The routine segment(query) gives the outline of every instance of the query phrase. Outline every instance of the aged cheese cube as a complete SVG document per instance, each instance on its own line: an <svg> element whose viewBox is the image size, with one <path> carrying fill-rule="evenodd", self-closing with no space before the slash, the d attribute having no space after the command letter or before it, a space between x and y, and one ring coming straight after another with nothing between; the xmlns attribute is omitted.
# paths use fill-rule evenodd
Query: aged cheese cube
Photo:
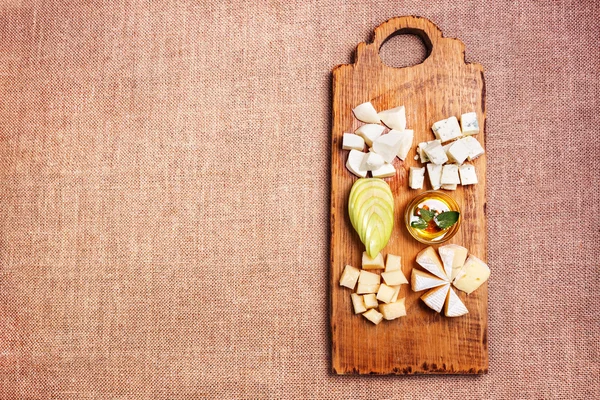
<svg viewBox="0 0 600 400"><path fill-rule="evenodd" d="M424 179L425 167L418 168L416 167L410 167L409 174L409 187L412 189L422 189L424 181Z"/></svg>
<svg viewBox="0 0 600 400"><path fill-rule="evenodd" d="M456 117L452 116L444 120L439 121L433 124L432 129L437 139L441 140L442 143L461 137L462 133L458 121Z"/></svg>
<svg viewBox="0 0 600 400"><path fill-rule="evenodd" d="M379 300L386 303L390 303L393 297L395 290L391 287L385 284L381 284L377 293L377 300Z"/></svg>
<svg viewBox="0 0 600 400"><path fill-rule="evenodd" d="M454 164L447 164L442 167L441 183L442 185L451 184L460 184L458 165Z"/></svg>
<svg viewBox="0 0 600 400"><path fill-rule="evenodd" d="M448 292L445 304L444 310L447 317L456 317L464 315L468 313L468 310L464 304L460 299L454 290L451 287Z"/></svg>
<svg viewBox="0 0 600 400"><path fill-rule="evenodd" d="M358 281L359 283L368 284L380 284L381 275L377 274L364 270L360 270L359 273Z"/></svg>
<svg viewBox="0 0 600 400"><path fill-rule="evenodd" d="M435 276L425 272L413 268L411 278L411 284L412 290L416 292L424 290L443 285L448 282Z"/></svg>
<svg viewBox="0 0 600 400"><path fill-rule="evenodd" d="M360 126L357 130L356 128L355 134L361 136L365 142L368 146L372 146L374 140L378 138L382 134L385 129L385 127L381 125L377 124L367 124Z"/></svg>
<svg viewBox="0 0 600 400"><path fill-rule="evenodd" d="M371 102L366 102L357 106L352 110L356 118L360 121L367 123L373 123L378 124L380 121L378 114Z"/></svg>
<svg viewBox="0 0 600 400"><path fill-rule="evenodd" d="M366 312L362 314L362 315L366 318L371 322L376 325L380 323L383 317L384 316L375 309L371 309Z"/></svg>
<svg viewBox="0 0 600 400"><path fill-rule="evenodd" d="M366 177L368 171L363 168L364 156L365 158L366 154L357 150L352 149L349 153L346 165L347 169L351 172L357 176L362 178Z"/></svg>
<svg viewBox="0 0 600 400"><path fill-rule="evenodd" d="M441 144L435 141L431 143L424 148L424 151L430 161L435 164L441 165L448 161L448 157L447 157Z"/></svg>
<svg viewBox="0 0 600 400"><path fill-rule="evenodd" d="M490 275L490 269L483 261L472 255L470 255L463 266L459 271L453 283L456 288L470 294L478 288L485 282L487 281Z"/></svg>
<svg viewBox="0 0 600 400"><path fill-rule="evenodd" d="M342 148L345 150L349 150L354 149L359 151L363 151L365 143L363 138L357 135L350 133L344 133L343 135Z"/></svg>
<svg viewBox="0 0 600 400"><path fill-rule="evenodd" d="M386 304L380 304L379 309L384 319L388 320L392 320L406 315L405 298Z"/></svg>
<svg viewBox="0 0 600 400"><path fill-rule="evenodd" d="M359 294L363 294L376 293L379 289L380 284L367 284L359 282L357 286L356 293Z"/></svg>
<svg viewBox="0 0 600 400"><path fill-rule="evenodd" d="M469 135L473 135L479 133L479 126L476 112L468 112L470 113L465 113L461 115L461 122L462 134L465 136Z"/></svg>
<svg viewBox="0 0 600 400"><path fill-rule="evenodd" d="M353 305L354 313L357 314L367 311L366 305L365 305L363 296L352 292L351 297Z"/></svg>
<svg viewBox="0 0 600 400"><path fill-rule="evenodd" d="M448 281L449 279L446 274L442 263L433 247L429 246L417 254L416 261L417 263L429 272L433 274L443 280Z"/></svg>
<svg viewBox="0 0 600 400"><path fill-rule="evenodd" d="M471 136L468 136L460 140L465 143L469 150L469 153L468 160L471 161L475 159L481 155L484 154L485 151L477 139Z"/></svg>
<svg viewBox="0 0 600 400"><path fill-rule="evenodd" d="M392 287L394 290L394 294L392 297L391 301L392 303L397 301L398 296L400 291L401 285L397 285L393 286L389 286Z"/></svg>
<svg viewBox="0 0 600 400"><path fill-rule="evenodd" d="M390 254L388 254L386 258L385 272L388 272L401 269L401 257L396 255Z"/></svg>
<svg viewBox="0 0 600 400"><path fill-rule="evenodd" d="M441 259L447 276L452 280L454 279L459 271L463 266L466 260L468 252L466 248L456 244L450 244L439 247L438 250Z"/></svg>
<svg viewBox="0 0 600 400"><path fill-rule="evenodd" d="M391 129L402 131L406 128L406 123L405 106L399 106L394 108L387 110L379 112L378 116L381 121L382 122Z"/></svg>
<svg viewBox="0 0 600 400"><path fill-rule="evenodd" d="M362 260L362 269L366 270L383 269L384 267L384 263L382 254L380 253L376 256L373 258L369 257L367 253L363 251Z"/></svg>
<svg viewBox="0 0 600 400"><path fill-rule="evenodd" d="M428 163L426 166L428 174L428 175L432 189L436 190L440 188L441 186L441 178L442 170L443 166L438 164Z"/></svg>
<svg viewBox="0 0 600 400"><path fill-rule="evenodd" d="M460 166L459 171L461 183L463 185L468 185L477 184L478 182L477 176L474 165L465 164L465 165Z"/></svg>
<svg viewBox="0 0 600 400"><path fill-rule="evenodd" d="M340 278L340 285L352 289L354 289L355 286L360 274L360 270L349 265L346 265Z"/></svg>
<svg viewBox="0 0 600 400"><path fill-rule="evenodd" d="M376 308L378 307L378 301L376 297L376 294L372 293L370 294L365 294L364 296L364 300L365 306L367 309Z"/></svg>
<svg viewBox="0 0 600 400"><path fill-rule="evenodd" d="M440 312L444 305L448 292L450 288L450 284L447 283L441 287L437 287L430 290L421 297L425 304L437 312Z"/></svg>
<svg viewBox="0 0 600 400"><path fill-rule="evenodd" d="M408 282L401 270L393 270L395 271L383 272L381 276L386 284L390 286L394 286L403 284L407 284Z"/></svg>
<svg viewBox="0 0 600 400"><path fill-rule="evenodd" d="M465 140L458 140L450 144L448 152L452 158L456 163L461 164L467 159L470 153L469 149L464 141Z"/></svg>
<svg viewBox="0 0 600 400"><path fill-rule="evenodd" d="M382 166L377 169L372 171L372 174L373 178L385 178L392 177L396 175L396 170L393 164L388 163L384 163Z"/></svg>

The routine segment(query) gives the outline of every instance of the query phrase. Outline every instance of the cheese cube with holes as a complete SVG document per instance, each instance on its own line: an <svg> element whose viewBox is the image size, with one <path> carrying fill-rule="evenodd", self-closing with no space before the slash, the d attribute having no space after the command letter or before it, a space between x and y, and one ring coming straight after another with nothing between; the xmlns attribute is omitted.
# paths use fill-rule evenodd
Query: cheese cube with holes
<svg viewBox="0 0 600 400"><path fill-rule="evenodd" d="M380 323L383 317L383 315L373 308L362 314L363 316L371 322L376 325Z"/></svg>
<svg viewBox="0 0 600 400"><path fill-rule="evenodd" d="M354 312L356 314L363 313L363 312L367 311L363 296L352 292L351 296Z"/></svg>
<svg viewBox="0 0 600 400"><path fill-rule="evenodd" d="M409 174L409 187L412 189L422 189L424 181L425 167L420 168L414 167L410 167Z"/></svg>
<svg viewBox="0 0 600 400"><path fill-rule="evenodd" d="M401 268L401 257L396 255L390 254L388 254L386 258L385 272L395 271L396 270L400 270Z"/></svg>
<svg viewBox="0 0 600 400"><path fill-rule="evenodd" d="M477 184L478 182L476 171L474 166L469 164L466 164L459 167L459 172L462 186L463 185L470 185Z"/></svg>
<svg viewBox="0 0 600 400"><path fill-rule="evenodd" d="M459 171L458 165L454 164L447 164L442 167L441 184L443 185L460 184Z"/></svg>
<svg viewBox="0 0 600 400"><path fill-rule="evenodd" d="M460 119L461 124L462 134L465 136L478 134L480 129L479 126L476 112L468 112L470 113L465 113L461 115L461 121Z"/></svg>
<svg viewBox="0 0 600 400"><path fill-rule="evenodd" d="M379 300L386 303L390 303L394 295L395 289L385 284L381 284L377 293L377 300Z"/></svg>
<svg viewBox="0 0 600 400"><path fill-rule="evenodd" d="M367 284L359 282L357 286L356 293L359 294L364 294L377 293L379 289L380 284Z"/></svg>
<svg viewBox="0 0 600 400"><path fill-rule="evenodd" d="M462 133L457 118L453 116L443 120L439 121L433 124L432 129L437 139L441 140L442 143L458 138L462 137Z"/></svg>
<svg viewBox="0 0 600 400"><path fill-rule="evenodd" d="M446 274L442 263L433 247L429 246L417 254L416 261L419 265L442 280L448 281L449 279Z"/></svg>
<svg viewBox="0 0 600 400"><path fill-rule="evenodd" d="M378 307L378 301L376 297L376 294L372 293L370 294L365 294L364 296L364 300L365 306L367 309L376 308Z"/></svg>
<svg viewBox="0 0 600 400"><path fill-rule="evenodd" d="M487 281L490 275L490 269L483 261L472 255L470 255L463 266L459 271L453 283L456 288L470 294L478 288L485 282Z"/></svg>
<svg viewBox="0 0 600 400"><path fill-rule="evenodd" d="M384 263L382 254L380 253L376 256L373 258L369 257L365 250L362 256L362 269L367 270L383 269L384 267Z"/></svg>
<svg viewBox="0 0 600 400"><path fill-rule="evenodd" d="M365 143L363 138L357 135L350 133L344 133L343 135L342 148L345 150L349 150L354 149L359 151L363 151Z"/></svg>
<svg viewBox="0 0 600 400"><path fill-rule="evenodd" d="M380 275L364 270L363 270L359 272L358 282L360 283L367 284L380 284L380 279L381 279Z"/></svg>
<svg viewBox="0 0 600 400"><path fill-rule="evenodd" d="M435 141L425 146L424 151L430 161L435 164L441 165L448 161L448 158L442 146L439 142Z"/></svg>
<svg viewBox="0 0 600 400"><path fill-rule="evenodd" d="M344 270L340 278L340 285L352 289L354 289L355 286L360 274L360 270L349 265L346 265Z"/></svg>
<svg viewBox="0 0 600 400"><path fill-rule="evenodd" d="M388 304L380 304L379 309L384 319L388 320L392 320L401 317L406 316L405 299L406 298L402 298L402 299L392 302Z"/></svg>
<svg viewBox="0 0 600 400"><path fill-rule="evenodd" d="M383 272L381 276L386 284L390 286L394 286L403 284L407 284L408 282L401 270L393 270L395 271Z"/></svg>
<svg viewBox="0 0 600 400"><path fill-rule="evenodd" d="M440 188L441 186L441 175L443 166L437 164L429 163L426 165L427 169L428 175L432 189L436 190Z"/></svg>
<svg viewBox="0 0 600 400"><path fill-rule="evenodd" d="M449 148L448 152L452 158L456 163L461 164L467 159L470 153L469 149L463 139L452 142Z"/></svg>

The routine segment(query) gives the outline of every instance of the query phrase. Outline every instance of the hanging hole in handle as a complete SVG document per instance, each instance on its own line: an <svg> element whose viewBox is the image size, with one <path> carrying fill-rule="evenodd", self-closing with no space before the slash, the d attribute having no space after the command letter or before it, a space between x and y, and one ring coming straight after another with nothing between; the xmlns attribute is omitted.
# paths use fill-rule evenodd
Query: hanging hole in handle
<svg viewBox="0 0 600 400"><path fill-rule="evenodd" d="M382 61L385 65L396 68L407 67L423 63L430 56L432 47L431 42L427 36L422 31L414 30L404 29L396 32L387 38L380 47L379 54Z"/></svg>

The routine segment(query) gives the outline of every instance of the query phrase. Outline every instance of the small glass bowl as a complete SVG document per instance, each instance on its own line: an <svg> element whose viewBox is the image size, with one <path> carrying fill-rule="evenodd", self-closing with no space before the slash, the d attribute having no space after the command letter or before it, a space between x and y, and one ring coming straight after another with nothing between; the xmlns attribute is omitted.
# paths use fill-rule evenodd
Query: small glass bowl
<svg viewBox="0 0 600 400"><path fill-rule="evenodd" d="M414 198L408 205L405 210L404 217L406 227L411 236L421 243L430 244L438 244L443 243L451 239L459 230L462 219L462 213L455 224L448 228L439 232L433 233L426 233L421 230L411 226L411 218L414 218L415 209L427 203L439 206L443 204L445 209L442 211L458 211L460 214L460 208L457 202L452 197L441 191L435 190L431 190L422 193Z"/></svg>

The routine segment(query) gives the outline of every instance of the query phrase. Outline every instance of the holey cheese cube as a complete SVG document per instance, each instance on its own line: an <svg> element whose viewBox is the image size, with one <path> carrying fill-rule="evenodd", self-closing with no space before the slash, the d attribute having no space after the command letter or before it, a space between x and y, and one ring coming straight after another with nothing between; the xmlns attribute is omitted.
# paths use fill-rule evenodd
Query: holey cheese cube
<svg viewBox="0 0 600 400"><path fill-rule="evenodd" d="M409 187L412 189L422 189L424 181L425 167L420 168L414 167L410 167L409 174Z"/></svg>
<svg viewBox="0 0 600 400"><path fill-rule="evenodd" d="M379 309L384 319L388 320L392 320L401 317L406 316L405 299L406 298L402 298L402 299L392 302L388 304L380 304Z"/></svg>
<svg viewBox="0 0 600 400"><path fill-rule="evenodd" d="M454 164L448 164L443 166L441 178L441 184L444 185L460 184L459 172L458 165Z"/></svg>
<svg viewBox="0 0 600 400"><path fill-rule="evenodd" d="M373 308L362 314L363 316L371 322L376 325L380 323L383 317L383 315Z"/></svg>
<svg viewBox="0 0 600 400"><path fill-rule="evenodd" d="M423 151L424 151L430 161L435 164L441 165L448 161L448 158L442 146L439 142L435 141L426 146Z"/></svg>
<svg viewBox="0 0 600 400"><path fill-rule="evenodd" d="M364 297L364 303L366 308L369 309L373 308L377 308L379 303L376 297L376 294L372 293L370 294L365 294Z"/></svg>
<svg viewBox="0 0 600 400"><path fill-rule="evenodd" d="M378 291L376 296L377 300L381 301L385 303L390 303L394 295L395 291L395 289L385 284L381 284Z"/></svg>
<svg viewBox="0 0 600 400"><path fill-rule="evenodd" d="M463 186L466 185L471 185L476 184L478 183L477 174L476 176L475 166L466 164L459 167L459 171L461 183Z"/></svg>
<svg viewBox="0 0 600 400"><path fill-rule="evenodd" d="M490 269L483 261L472 255L470 255L463 266L458 273L453 283L456 288L470 294L478 288L485 282L487 281L490 275Z"/></svg>
<svg viewBox="0 0 600 400"><path fill-rule="evenodd" d="M350 150L354 149L359 151L363 150L365 143L363 138L357 135L350 133L344 133L343 135L342 148L345 150Z"/></svg>
<svg viewBox="0 0 600 400"><path fill-rule="evenodd" d="M437 139L441 140L442 143L458 138L462 137L462 133L458 121L456 117L452 116L444 120L439 121L433 124L432 129Z"/></svg>
<svg viewBox="0 0 600 400"><path fill-rule="evenodd" d="M470 135L474 135L479 133L479 126L476 112L468 112L470 113L465 113L461 115L461 121L462 134L465 136Z"/></svg>
<svg viewBox="0 0 600 400"><path fill-rule="evenodd" d="M340 285L351 289L355 289L354 288L361 272L360 270L349 265L346 265L340 279Z"/></svg>
<svg viewBox="0 0 600 400"><path fill-rule="evenodd" d="M358 294L352 292L351 296L354 312L356 314L362 313L368 310L364 302L364 297Z"/></svg>

